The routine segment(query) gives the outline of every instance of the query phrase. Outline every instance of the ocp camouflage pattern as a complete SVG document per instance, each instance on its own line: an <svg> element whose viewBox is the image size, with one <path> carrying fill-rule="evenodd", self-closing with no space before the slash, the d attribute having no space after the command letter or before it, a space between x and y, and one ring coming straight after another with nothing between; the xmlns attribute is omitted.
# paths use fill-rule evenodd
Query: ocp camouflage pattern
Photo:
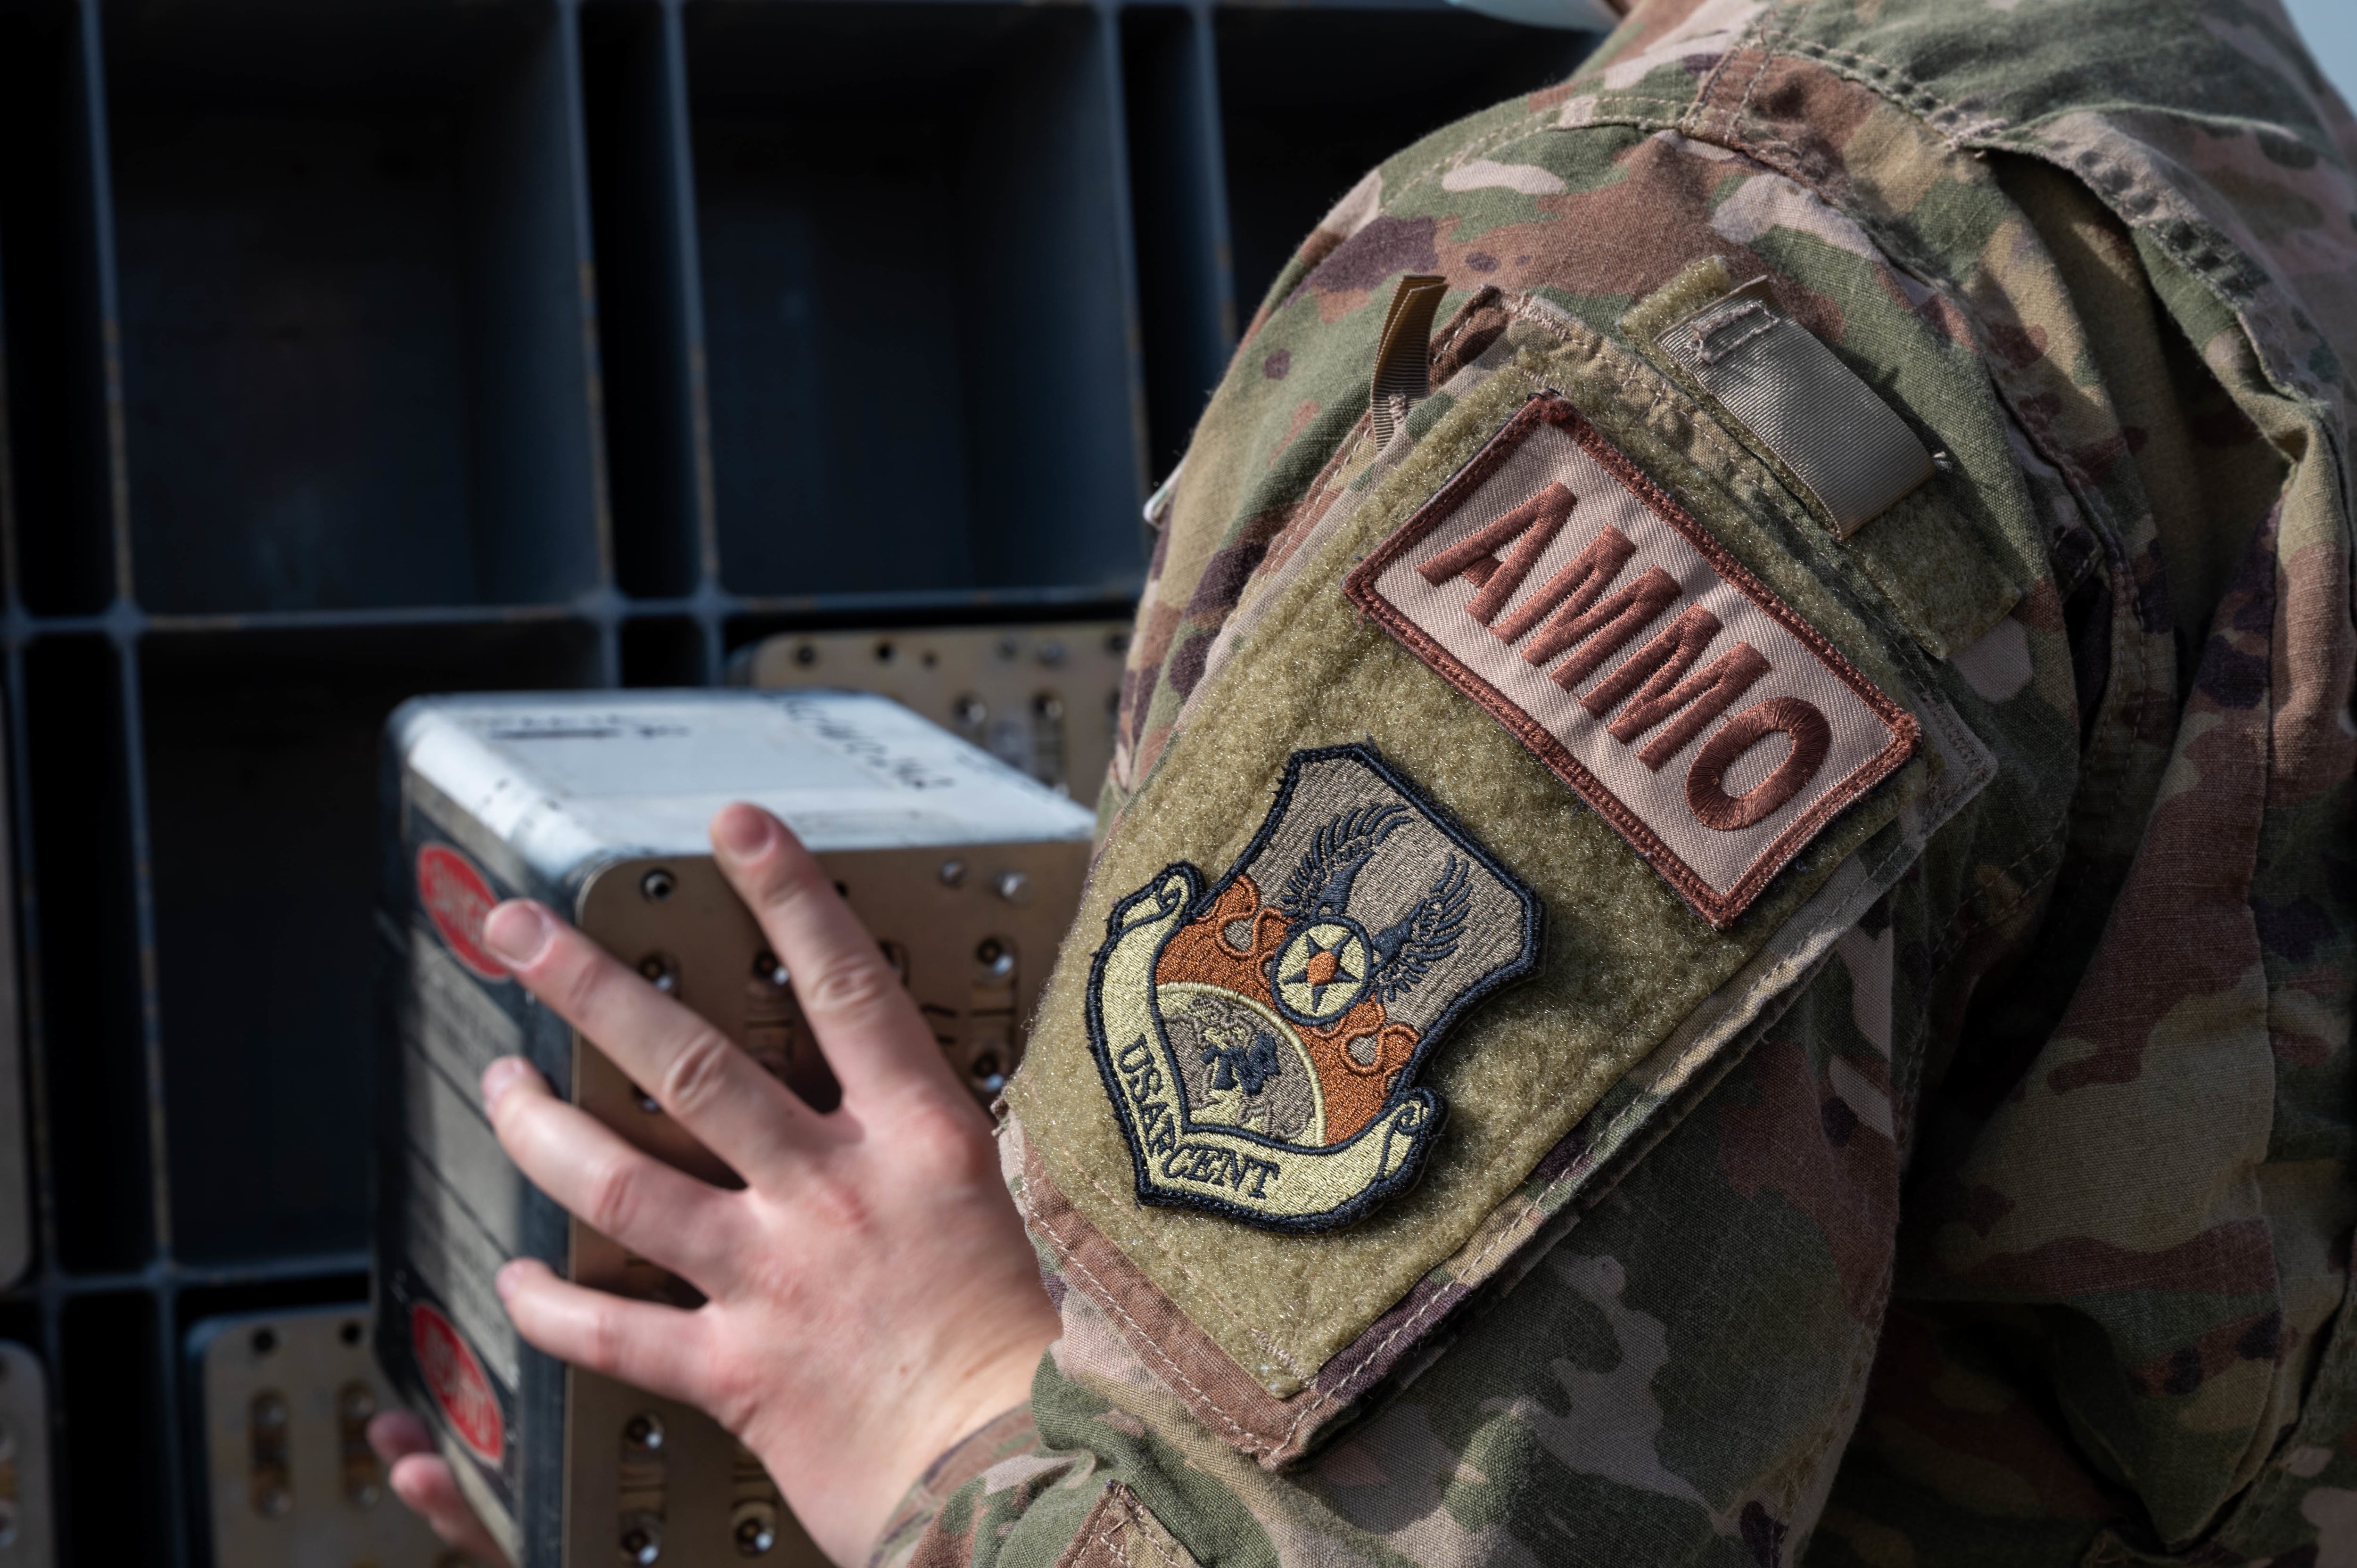
<svg viewBox="0 0 2357 1568"><path fill-rule="evenodd" d="M1002 1152L1066 1326L1019 1416L946 1458L877 1549L889 1564L1571 1563L2330 1563L2357 1562L2357 1337L2351 1333L2352 933L2357 933L2348 424L2357 332L2357 130L2270 0L1652 0L1568 82L1470 117L1390 159L1335 207L1274 286L1200 427L1158 542L1125 680L1120 747L1104 799L1108 859L1179 831L1189 759L1219 756L1241 714L1288 714L1333 555L1399 494L1444 478L1477 413L1524 381L1570 377L1668 462L1686 462L1784 551L1790 578L1865 628L1937 744L1846 839L1837 826L1728 955L1708 1001L1658 1033L1438 1265L1345 1323L1297 1373L1243 1364L1180 1305L1253 1284L1181 1282L1071 1183L1071 1128L1019 1080ZM1646 331L1701 289L1767 275L1776 298L1944 454L1939 481L1836 543L1651 344ZM1426 273L1448 281L1429 396L1379 451L1367 417L1371 360L1394 284ZM1496 724L1409 659L1367 656L1348 698L1365 711L1420 703L1476 750ZM1490 779L1421 779L1518 872L1566 829L1480 820ZM1621 918L1680 953L1682 907L1629 894ZM1271 1346L1324 1345L1317 1323L1268 1321ZM1482 1049L1478 1015L1442 1056Z"/></svg>

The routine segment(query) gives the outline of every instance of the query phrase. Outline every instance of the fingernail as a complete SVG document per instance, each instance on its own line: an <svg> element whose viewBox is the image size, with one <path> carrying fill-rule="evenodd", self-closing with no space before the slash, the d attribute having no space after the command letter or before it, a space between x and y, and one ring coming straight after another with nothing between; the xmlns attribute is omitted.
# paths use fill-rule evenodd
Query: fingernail
<svg viewBox="0 0 2357 1568"><path fill-rule="evenodd" d="M499 1101L530 1069L522 1058L510 1056L498 1058L484 1070L480 1079L480 1091L487 1112L495 1109Z"/></svg>
<svg viewBox="0 0 2357 1568"><path fill-rule="evenodd" d="M554 922L540 906L528 900L511 900L497 906L485 919L484 940L497 957L512 967L525 967L539 958L554 935Z"/></svg>
<svg viewBox="0 0 2357 1568"><path fill-rule="evenodd" d="M769 814L755 807L740 803L724 810L715 820L713 831L717 845L737 859L751 859L769 848L775 835L775 825Z"/></svg>
<svg viewBox="0 0 2357 1568"><path fill-rule="evenodd" d="M517 1287L519 1272L521 1265L518 1261L511 1261L500 1268L495 1273L494 1283L497 1294L503 1304L509 1300Z"/></svg>

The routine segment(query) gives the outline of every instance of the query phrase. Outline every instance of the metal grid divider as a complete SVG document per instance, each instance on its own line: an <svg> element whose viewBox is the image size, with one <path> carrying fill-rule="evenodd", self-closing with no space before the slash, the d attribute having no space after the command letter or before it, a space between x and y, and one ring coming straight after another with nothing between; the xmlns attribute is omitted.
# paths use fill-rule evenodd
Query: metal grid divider
<svg viewBox="0 0 2357 1568"><path fill-rule="evenodd" d="M294 1302L366 1272L360 1230L331 1224L329 1244L268 1245L225 1256L216 1237L190 1250L186 1213L176 1208L174 1140L195 1112L172 1090L224 1066L189 1054L211 1022L171 1008L175 911L159 890L158 789L188 783L156 750L154 704L181 694L153 668L210 649L285 679L328 639L372 639L372 669L427 656L428 677L452 669L451 639L517 632L546 642L522 663L504 643L485 657L587 686L717 681L729 648L766 630L845 624L1086 617L1123 608L1141 554L1130 521L1150 473L1166 467L1235 338L1238 300L1219 62L1232 13L1203 1L1098 0L1046 8L971 0L925 5L773 4L726 8L838 17L861 8L950 27L953 13L1055 12L1086 18L1088 62L1069 68L1070 91L1102 107L1093 131L1049 126L1103 170L1104 188L1073 223L1108 225L1118 364L1100 368L1123 396L1125 503L1090 525L1128 542L1096 559L1131 562L1125 572L899 591L852 585L794 591L732 584L715 447L704 235L694 59L699 0L514 0L530 48L553 47L561 96L564 236L576 259L587 510L562 525L589 532L592 580L539 599L144 606L138 576L137 387L127 361L109 41L140 19L113 0L27 0L15 8L60 19L67 114L56 148L82 211L59 218L60 276L86 268L87 309L70 323L69 347L98 370L77 417L91 426L91 451L56 456L64 489L36 500L7 487L13 464L52 457L6 449L13 416L0 401L0 607L20 920L37 1255L31 1274L0 1298L0 1333L34 1339L48 1366L62 1561L113 1560L124 1542L96 1532L153 1524L145 1551L180 1568L205 1561L182 1347L191 1318L225 1302ZM60 1141L60 1080L123 1045L135 1046L145 1220L136 1248L100 1257L66 1232L92 1217L61 1212L60 1183L89 1176ZM36 809L67 768L35 660L48 647L102 650L118 732L82 734L76 787L103 795L112 752L128 887L99 888L89 909L60 915L59 874L76 849ZM1358 17L1415 13L1430 39L1456 42L1460 70L1429 104L1393 104L1378 134L1395 143L1545 76L1525 49L1506 68L1480 55L1510 32L1420 0L1311 0L1344 56ZM637 25L618 48L653 46L660 99L652 190L630 191L594 163L602 111L585 86L584 25ZM135 950L136 1027L114 1042L54 983L64 946L106 940L113 916ZM598 202L630 195L665 246L653 297L614 299L592 257ZM664 406L618 423L600 347L634 314L675 363ZM668 532L694 564L674 591L625 591L617 544ZM662 442L660 495L617 518L612 471L618 444ZM76 585L70 558L24 554L32 531L102 532L105 582ZM78 1312L118 1302L148 1328L143 1346L98 1345ZM693 655L632 669L630 635L683 628ZM268 0L213 0L180 15L285 21ZM362 865L350 899L307 918L365 920L371 887ZM384 0L362 12L430 20L449 11L439 0ZM252 1074L269 1065L267 1047L242 1040L227 1067ZM1318 189L1284 220L1301 232L1338 191ZM29 244L0 214L0 274ZM58 389L17 386L18 401Z"/></svg>

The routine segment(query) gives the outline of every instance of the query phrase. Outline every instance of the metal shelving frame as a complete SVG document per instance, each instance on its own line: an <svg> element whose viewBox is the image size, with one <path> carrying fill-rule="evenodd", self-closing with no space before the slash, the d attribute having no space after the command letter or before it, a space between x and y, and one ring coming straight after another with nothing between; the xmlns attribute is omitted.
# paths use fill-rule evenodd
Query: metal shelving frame
<svg viewBox="0 0 2357 1568"><path fill-rule="evenodd" d="M186 1342L213 1313L363 1295L376 727L404 695L457 688L712 683L734 648L788 628L1102 617L1125 613L1145 559L1137 502L1175 457L1259 290L1322 209L1380 155L1470 110L1561 76L1580 47L1413 0L1259 7L1048 0L0 0L0 600L37 1242L33 1271L0 1300L0 1336L30 1344L48 1364L62 1562L207 1561Z"/></svg>

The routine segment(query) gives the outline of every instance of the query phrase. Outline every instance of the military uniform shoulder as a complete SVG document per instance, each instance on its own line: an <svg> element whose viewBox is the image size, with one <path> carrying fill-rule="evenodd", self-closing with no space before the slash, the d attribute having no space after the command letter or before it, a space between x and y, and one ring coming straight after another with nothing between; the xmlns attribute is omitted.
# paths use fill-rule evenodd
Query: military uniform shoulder
<svg viewBox="0 0 2357 1568"><path fill-rule="evenodd" d="M1993 757L1955 705L1982 700L1953 665L2046 584L2045 528L2018 480L2007 422L1974 352L1853 217L1782 171L1666 124L1609 123L1601 102L1683 59L1687 109L1710 74L1684 54L1716 24L1698 12L1562 89L1498 107L1386 163L1335 208L1275 289L1199 433L1167 518L1133 656L1113 823L1077 940L1058 970L1013 1106L1027 1209L1071 1283L1206 1425L1267 1465L1296 1458L1555 1220L1618 1174L1756 1032L1994 775ZM2018 725L2068 770L2072 712L2034 693Z"/></svg>
<svg viewBox="0 0 2357 1568"><path fill-rule="evenodd" d="M1385 320L1358 376L1358 415L1259 546L1136 770L1035 1032L1029 1064L1010 1094L1025 1207L1068 1282L1206 1427L1268 1466L1293 1461L1582 1197L1625 1166L1767 1019L1991 777L1991 757L1953 709L1956 684L1843 547L1951 507L1932 445L1765 290L1709 258L1606 335L1539 295L1478 289L1432 334L1442 278L1410 277L1373 307ZM1203 552L1191 456L1163 566ZM2022 591L1985 560L1970 614L1998 621ZM1968 642L1986 624L1932 628Z"/></svg>
<svg viewBox="0 0 2357 1568"><path fill-rule="evenodd" d="M2124 846L2072 812L2083 741L2128 821L2159 790L2174 652L2140 575L2158 555L2131 442L2053 257L1949 105L1854 50L1869 7L1651 5L1572 82L1491 110L1387 162L1337 204L1269 295L1172 489L1126 680L1109 834L1010 1099L1009 1171L1067 1305L1063 1369L1103 1421L1147 1421L1211 1468L1207 1444L1275 1469L1298 1462L1379 1391L1426 1375L1470 1302L1493 1299L1644 1160L1681 1162L1652 1232L1562 1277L1609 1316L1629 1280L1674 1278L1678 1251L1739 1212L1773 1237L1793 1336L1863 1375L1896 1222L1896 1171L1948 963L2026 941L2052 898L2065 843L2116 857ZM2233 396L2269 419L2286 344L2247 338L2200 271L2138 230L2127 243L2186 333L2244 355ZM1788 1184L1804 1222L1752 1205L1794 1139L1821 1139L1877 1197L1846 1206ZM1751 1097L1701 1135L1675 1136L1718 1082ZM1921 25L1925 7L1890 0L1878 15Z"/></svg>

